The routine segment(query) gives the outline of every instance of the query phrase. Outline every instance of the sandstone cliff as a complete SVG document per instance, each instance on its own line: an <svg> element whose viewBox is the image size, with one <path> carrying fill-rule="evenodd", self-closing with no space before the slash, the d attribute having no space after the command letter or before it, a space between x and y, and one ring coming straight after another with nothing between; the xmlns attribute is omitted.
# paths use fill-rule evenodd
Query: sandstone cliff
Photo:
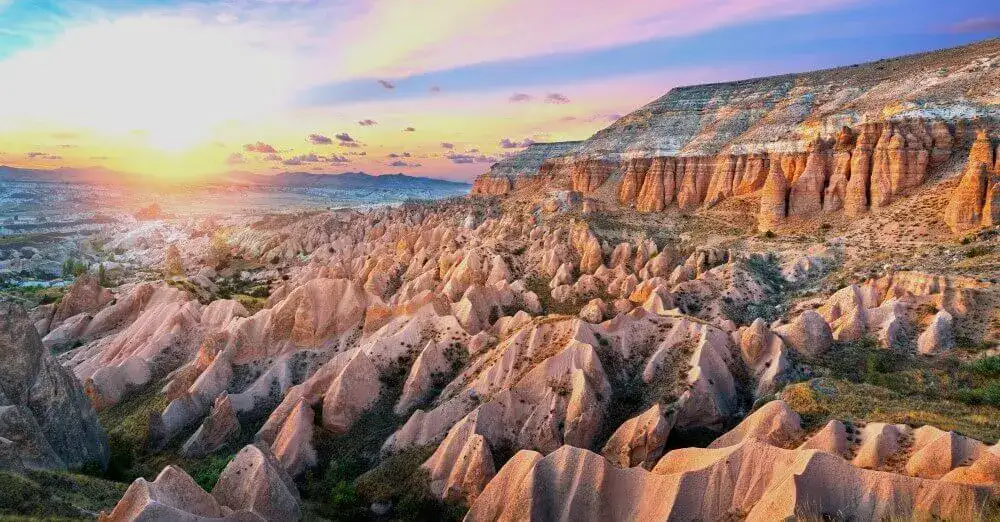
<svg viewBox="0 0 1000 522"><path fill-rule="evenodd" d="M840 211L855 215L886 206L923 183L960 148L968 144L973 126L1000 127L1000 106L995 95L980 87L1000 80L1000 40L990 40L969 46L824 71L674 89L663 97L626 116L582 142L565 145L561 157L545 159L535 171L492 170L477 178L478 194L503 194L525 186L569 189L589 194L605 183L613 183L618 204L644 212L659 212L674 207L685 213L710 208L730 198L758 194L779 169L788 187L771 186L761 205L761 231L781 225L784 220ZM540 154L529 149L509 161L533 166ZM776 202L783 196L787 203L782 209ZM968 221L976 216L951 218Z"/></svg>

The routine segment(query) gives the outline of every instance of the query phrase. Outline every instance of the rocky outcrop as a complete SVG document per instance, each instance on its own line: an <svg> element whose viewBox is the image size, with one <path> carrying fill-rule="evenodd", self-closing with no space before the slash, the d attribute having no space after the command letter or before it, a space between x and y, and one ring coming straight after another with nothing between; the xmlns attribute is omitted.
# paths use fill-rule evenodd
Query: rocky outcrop
<svg viewBox="0 0 1000 522"><path fill-rule="evenodd" d="M31 468L56 469L77 468L87 465L107 466L109 455L107 438L94 410L77 379L52 358L44 347L37 331L21 307L11 303L0 303L0 424L0 438L5 439L4 446L14 447L23 467Z"/></svg>
<svg viewBox="0 0 1000 522"><path fill-rule="evenodd" d="M762 191L760 209L758 216L758 230L765 231L773 229L787 216L789 183L781 167L779 162L773 162Z"/></svg>
<svg viewBox="0 0 1000 522"><path fill-rule="evenodd" d="M662 455L671 429L672 415L667 413L660 404L656 404L646 412L623 423L612 435L602 450L602 454L611 462L620 467L626 468L641 466L650 469Z"/></svg>
<svg viewBox="0 0 1000 522"><path fill-rule="evenodd" d="M880 519L890 517L913 519L976 519L982 516L996 483L986 464L982 443L928 427L916 430L913 451L906 465L907 474L862 469L837 454L818 449L790 448L801 432L798 416L779 400L764 406L728 435L716 440L709 448L686 448L668 452L650 472L640 468L619 469L603 458L584 449L566 446L545 456L527 450L516 454L494 477L472 505L466 520L546 520L563 516L578 520L627 519L658 520L722 520L738 513L745 520L806 519L821 518L831 512L850 519ZM961 467L963 462L975 462L974 467ZM839 437L835 429L826 438Z"/></svg>
<svg viewBox="0 0 1000 522"><path fill-rule="evenodd" d="M958 184L951 194L949 202L944 214L944 220L955 234L961 234L985 225L991 225L999 222L1000 201L995 201L1000 195L997 186L1000 181L1000 172L994 168L994 148L986 132L982 130L977 133L976 139L970 150L967 166Z"/></svg>
<svg viewBox="0 0 1000 522"><path fill-rule="evenodd" d="M301 519L300 499L295 484L268 450L251 445L242 449L222 472L217 483L209 495L184 471L174 466L167 466L152 483L140 477L127 490L124 497L111 513L101 513L100 522L114 522L162 520L206 521L211 520L240 521L296 521Z"/></svg>

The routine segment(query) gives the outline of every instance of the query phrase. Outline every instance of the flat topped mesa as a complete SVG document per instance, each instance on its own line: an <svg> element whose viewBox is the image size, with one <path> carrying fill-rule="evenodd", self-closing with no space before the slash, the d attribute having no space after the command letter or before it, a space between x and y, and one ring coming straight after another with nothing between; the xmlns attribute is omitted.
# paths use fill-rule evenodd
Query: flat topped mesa
<svg viewBox="0 0 1000 522"><path fill-rule="evenodd" d="M973 121L1000 122L1000 104L975 86L1000 82L1000 68L976 66L982 62L999 64L1000 40L990 40L964 47L827 70L679 88L621 118L584 141L528 149L499 163L478 179L472 194L501 195L525 189L528 195L566 189L589 195L610 182L616 204L643 212L677 211L691 213L715 207L730 199L760 195L771 173L780 169L788 186L760 206L760 230L833 211L855 216L892 205L945 170L949 159L968 142L967 128ZM956 87L967 93L960 101L954 97ZM901 84L921 86L913 89L899 90Z"/></svg>

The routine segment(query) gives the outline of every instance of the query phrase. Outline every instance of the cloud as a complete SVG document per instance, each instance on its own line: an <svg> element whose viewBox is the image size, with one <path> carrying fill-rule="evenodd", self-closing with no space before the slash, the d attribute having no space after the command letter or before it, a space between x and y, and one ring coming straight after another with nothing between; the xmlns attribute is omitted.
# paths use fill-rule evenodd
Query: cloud
<svg viewBox="0 0 1000 522"><path fill-rule="evenodd" d="M247 152L252 152L264 154L273 153L277 152L275 148L270 145L260 141L252 144L248 144L244 145L244 150Z"/></svg>
<svg viewBox="0 0 1000 522"><path fill-rule="evenodd" d="M389 166L394 167L420 167L423 166L419 163L409 163L405 161L401 160L397 160L388 164Z"/></svg>
<svg viewBox="0 0 1000 522"><path fill-rule="evenodd" d="M529 138L525 138L525 139L519 142L510 140L509 138L503 138L499 143L500 146L505 149L509 149L526 147L535 143L535 141Z"/></svg>
<svg viewBox="0 0 1000 522"><path fill-rule="evenodd" d="M946 31L954 33L989 33L1000 32L1000 17L975 17L946 27Z"/></svg>
<svg viewBox="0 0 1000 522"><path fill-rule="evenodd" d="M325 145L332 144L333 140L326 136L318 134L310 134L307 139L310 143L317 145Z"/></svg>
<svg viewBox="0 0 1000 522"><path fill-rule="evenodd" d="M344 132L342 133L336 134L335 136L340 142L345 143L356 143L355 139L351 137L348 133Z"/></svg>
<svg viewBox="0 0 1000 522"><path fill-rule="evenodd" d="M384 88L390 90L395 89L395 85L389 81L385 80L378 80L378 83Z"/></svg>
<svg viewBox="0 0 1000 522"><path fill-rule="evenodd" d="M498 160L494 157L481 154L476 155L464 154L450 153L444 157L456 164L490 163L494 163Z"/></svg>
<svg viewBox="0 0 1000 522"><path fill-rule="evenodd" d="M43 152L29 152L24 155L30 159L58 160L62 159L61 155L57 155Z"/></svg>
<svg viewBox="0 0 1000 522"><path fill-rule="evenodd" d="M276 153L270 153L270 154L265 155L264 160L269 161L282 161L283 159L281 156Z"/></svg>
<svg viewBox="0 0 1000 522"><path fill-rule="evenodd" d="M479 153L480 151L480 149L476 148L472 148L467 150L468 153Z"/></svg>
<svg viewBox="0 0 1000 522"><path fill-rule="evenodd" d="M295 166L310 163L316 163L325 161L328 159L313 153L304 154L287 159L283 161L283 165Z"/></svg>
<svg viewBox="0 0 1000 522"><path fill-rule="evenodd" d="M358 122L358 124L362 126L372 126L377 125L377 121L370 119L365 119Z"/></svg>
<svg viewBox="0 0 1000 522"><path fill-rule="evenodd" d="M441 145L442 148L447 149L454 149L454 147L455 147L453 143L446 142L442 142Z"/></svg>
<svg viewBox="0 0 1000 522"><path fill-rule="evenodd" d="M362 77L396 77L431 71L439 71L475 64L525 59L551 54L581 53L630 45L648 41L689 36L729 27L839 9L857 4L858 0L718 0L706 3L680 0L611 2L604 0L510 0L500 1L428 0L417 2L362 2L368 7L343 30L335 32L328 47L341 53L349 74ZM571 23L553 23L554 20L565 20L568 12L573 14ZM370 50L377 44L378 52Z"/></svg>
<svg viewBox="0 0 1000 522"><path fill-rule="evenodd" d="M548 93L544 99L545 103L556 104L566 104L570 103L569 98L562 94L558 93Z"/></svg>
<svg viewBox="0 0 1000 522"><path fill-rule="evenodd" d="M413 127L407 127L402 130L405 132L414 132L417 130Z"/></svg>
<svg viewBox="0 0 1000 522"><path fill-rule="evenodd" d="M442 92L442 90L440 86L430 86L429 91L430 93L435 94Z"/></svg>
<svg viewBox="0 0 1000 522"><path fill-rule="evenodd" d="M515 93L509 97L508 101L512 103L519 103L531 101L534 98L530 95L525 93Z"/></svg>
<svg viewBox="0 0 1000 522"><path fill-rule="evenodd" d="M350 159L344 156L340 155L334 155L328 158L329 163L334 164L347 164L352 163Z"/></svg>
<svg viewBox="0 0 1000 522"><path fill-rule="evenodd" d="M242 153L238 152L233 152L226 159L225 163L229 165L238 165L246 163L246 159Z"/></svg>
<svg viewBox="0 0 1000 522"><path fill-rule="evenodd" d="M408 158L412 157L412 154L408 152L405 152L401 153L393 153L387 154L387 157L392 159L397 158Z"/></svg>

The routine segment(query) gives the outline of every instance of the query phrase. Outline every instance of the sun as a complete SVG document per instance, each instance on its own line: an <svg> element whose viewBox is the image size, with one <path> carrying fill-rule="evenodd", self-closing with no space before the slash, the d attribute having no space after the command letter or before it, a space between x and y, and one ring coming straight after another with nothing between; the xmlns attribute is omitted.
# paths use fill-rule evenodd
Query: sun
<svg viewBox="0 0 1000 522"><path fill-rule="evenodd" d="M226 26L189 18L146 15L99 22L69 29L47 45L21 52L0 64L0 82L6 91L0 102L0 116L86 129L98 135L129 137L140 128L149 147L166 152L181 152L210 140L214 129L235 121L252 122L289 103L295 91L293 65L287 58L251 44L253 36L243 28Z"/></svg>

